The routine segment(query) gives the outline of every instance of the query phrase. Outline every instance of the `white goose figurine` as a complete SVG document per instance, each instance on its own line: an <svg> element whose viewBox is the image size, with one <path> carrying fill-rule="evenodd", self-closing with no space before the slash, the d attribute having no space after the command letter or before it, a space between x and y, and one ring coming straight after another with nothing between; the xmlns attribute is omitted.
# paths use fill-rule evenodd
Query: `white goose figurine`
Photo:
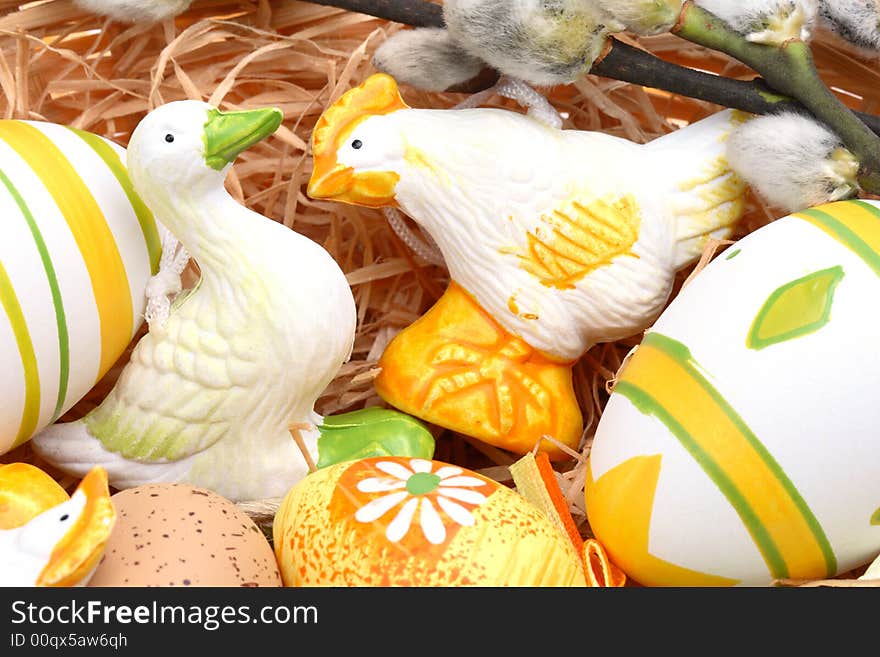
<svg viewBox="0 0 880 657"><path fill-rule="evenodd" d="M213 490L234 501L279 497L308 472L308 464L288 431L290 426L309 425L301 434L315 461L321 419L312 407L352 351L356 320L355 303L344 273L326 250L308 238L239 204L224 190L224 178L236 155L276 131L283 117L277 108L224 112L199 101L181 101L165 104L148 114L132 133L126 163L137 193L198 262L202 277L196 288L175 301L168 319L141 339L112 391L97 409L78 422L53 425L34 438L32 445L44 459L71 474L82 476L98 463L107 470L112 487L125 488L158 481L185 482Z"/></svg>

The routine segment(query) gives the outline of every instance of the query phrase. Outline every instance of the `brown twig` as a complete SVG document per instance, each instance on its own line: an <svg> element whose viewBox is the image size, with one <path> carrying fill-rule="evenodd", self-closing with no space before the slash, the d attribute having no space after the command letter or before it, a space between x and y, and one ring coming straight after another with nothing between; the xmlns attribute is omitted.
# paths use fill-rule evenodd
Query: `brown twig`
<svg viewBox="0 0 880 657"><path fill-rule="evenodd" d="M665 61L649 53L624 43L611 37L608 50L592 67L591 74L653 88L755 114L767 114L789 111L810 115L810 111L796 100L774 91L759 77L751 81L735 80L692 69ZM441 5L423 0L308 0L314 3L362 13L382 19L417 27L440 27L444 25ZM491 72L468 84L452 91L474 92L490 87L498 77ZM854 113L875 133L880 134L880 117L859 112Z"/></svg>
<svg viewBox="0 0 880 657"><path fill-rule="evenodd" d="M442 6L423 0L308 0L316 4L335 7L372 16L389 21L420 27L444 27L444 22L442 12Z"/></svg>
<svg viewBox="0 0 880 657"><path fill-rule="evenodd" d="M808 43L794 39L777 46L754 43L744 37L716 16L690 1L685 2L678 22L672 29L673 34L717 51L726 53L761 73L775 91L798 99L812 114L835 132L844 144L858 159L861 165L859 181L863 189L875 194L880 193L880 137L839 100L819 76L813 61L812 49Z"/></svg>
<svg viewBox="0 0 880 657"><path fill-rule="evenodd" d="M668 62L613 38L612 46L604 58L594 64L591 73L643 86L655 88L688 97L759 115L790 111L805 114L811 114L803 105L791 98L775 92L759 76L751 81L736 80L688 68ZM880 117L856 111L857 116L875 133L880 134Z"/></svg>

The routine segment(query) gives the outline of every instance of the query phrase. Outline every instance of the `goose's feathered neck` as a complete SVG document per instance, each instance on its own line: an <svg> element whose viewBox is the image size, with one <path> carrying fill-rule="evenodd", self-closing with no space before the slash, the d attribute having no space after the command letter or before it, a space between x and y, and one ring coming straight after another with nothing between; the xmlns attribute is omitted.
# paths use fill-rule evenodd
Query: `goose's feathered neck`
<svg viewBox="0 0 880 657"><path fill-rule="evenodd" d="M197 188L185 190L164 190L151 194L148 202L159 220L174 234L198 265L201 273L200 287L204 290L220 293L227 299L238 295L234 292L245 286L254 291L253 286L264 287L259 274L261 254L259 241L269 220L241 205L221 185L208 188Z"/></svg>

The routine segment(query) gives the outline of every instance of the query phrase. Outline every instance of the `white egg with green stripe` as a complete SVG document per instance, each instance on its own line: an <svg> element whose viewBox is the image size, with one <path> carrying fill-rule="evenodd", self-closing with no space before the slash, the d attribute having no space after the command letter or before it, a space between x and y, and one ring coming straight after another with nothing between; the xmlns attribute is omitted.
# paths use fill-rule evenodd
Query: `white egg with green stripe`
<svg viewBox="0 0 880 657"><path fill-rule="evenodd" d="M880 552L880 351L877 347L880 303L880 202L844 201L814 208L777 220L733 244L677 295L623 368L599 424L589 460L585 502L590 525L615 562L637 582L651 586L768 585L780 580L813 580L834 577L872 561Z"/></svg>
<svg viewBox="0 0 880 657"><path fill-rule="evenodd" d="M0 120L0 285L0 454L9 451L61 416L88 393L126 349L142 323L145 304L145 285L158 268L160 245L156 222L131 187L125 168L125 149L97 135L47 122Z"/></svg>

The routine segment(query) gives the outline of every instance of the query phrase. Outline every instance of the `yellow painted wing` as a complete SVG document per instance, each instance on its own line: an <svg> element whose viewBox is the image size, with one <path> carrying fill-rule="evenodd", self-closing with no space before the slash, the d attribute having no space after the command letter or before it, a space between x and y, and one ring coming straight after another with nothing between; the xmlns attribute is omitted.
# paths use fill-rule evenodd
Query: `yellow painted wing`
<svg viewBox="0 0 880 657"><path fill-rule="evenodd" d="M522 268L534 276L544 285L561 289L571 289L581 279L599 267L609 264L617 256L632 255L631 250L639 235L641 216L638 204L632 196L584 201L575 198L564 202L541 217L541 224L533 231L528 233L526 248L507 250L519 257Z"/></svg>

